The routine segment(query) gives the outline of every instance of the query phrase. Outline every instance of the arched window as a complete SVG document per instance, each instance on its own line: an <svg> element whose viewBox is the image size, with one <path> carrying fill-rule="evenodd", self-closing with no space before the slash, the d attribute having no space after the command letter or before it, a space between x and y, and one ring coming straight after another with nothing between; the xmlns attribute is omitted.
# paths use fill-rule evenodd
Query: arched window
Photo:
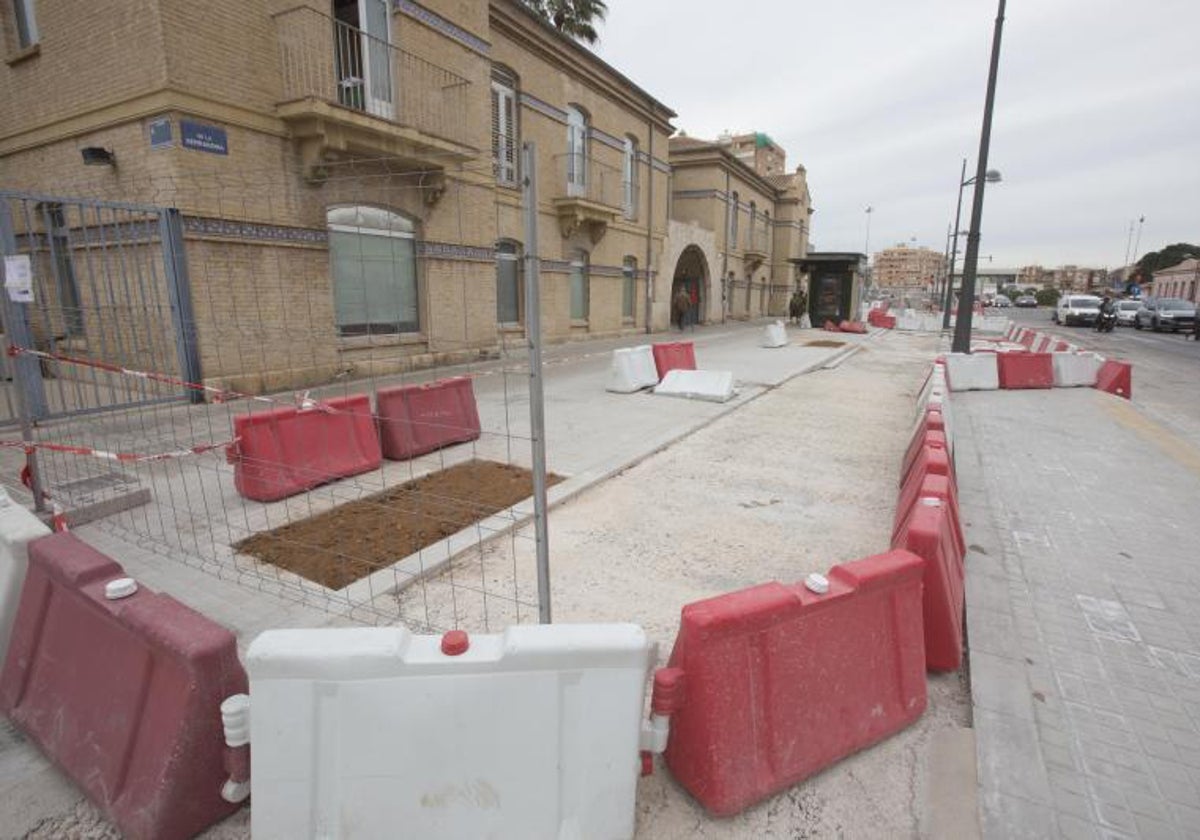
<svg viewBox="0 0 1200 840"><path fill-rule="evenodd" d="M757 215L756 202L752 201L750 203L747 249L755 249L757 245L758 233L756 229L757 223Z"/></svg>
<svg viewBox="0 0 1200 840"><path fill-rule="evenodd" d="M635 318L636 278L637 274L637 259L632 256L626 256L623 262L622 311L622 318L631 320Z"/></svg>
<svg viewBox="0 0 1200 840"><path fill-rule="evenodd" d="M497 323L510 327L521 323L521 276L520 245L512 240L501 240L496 247L496 271Z"/></svg>
<svg viewBox="0 0 1200 840"><path fill-rule="evenodd" d="M419 331L418 287L415 252L415 226L411 220L394 212L367 206L334 207L327 211L327 220L336 326L340 335L347 336L404 333Z"/></svg>
<svg viewBox="0 0 1200 840"><path fill-rule="evenodd" d="M587 188L589 163L588 158L588 124L586 115L578 107L571 105L567 111L567 163L566 167L568 194L572 196L582 196L586 194Z"/></svg>
<svg viewBox="0 0 1200 840"><path fill-rule="evenodd" d="M587 320L589 316L590 300L588 253L582 250L577 250L571 255L570 266L570 316L572 320Z"/></svg>
<svg viewBox="0 0 1200 840"><path fill-rule="evenodd" d="M517 119L518 111L516 103L517 80L515 74L506 68L497 66L492 69L491 91L493 167L498 183L510 186L517 185L517 150L519 141L517 129Z"/></svg>
<svg viewBox="0 0 1200 840"><path fill-rule="evenodd" d="M631 136L626 136L624 143L623 178L624 215L626 219L631 220L636 219L639 199L638 166L638 147L636 139Z"/></svg>

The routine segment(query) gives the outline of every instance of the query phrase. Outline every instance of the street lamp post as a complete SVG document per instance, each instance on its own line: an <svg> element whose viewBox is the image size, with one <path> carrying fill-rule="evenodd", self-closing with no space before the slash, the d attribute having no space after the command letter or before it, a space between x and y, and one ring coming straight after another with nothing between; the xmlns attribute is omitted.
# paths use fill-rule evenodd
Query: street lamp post
<svg viewBox="0 0 1200 840"><path fill-rule="evenodd" d="M873 206L868 205L865 209L866 219L866 236L864 250L866 257L866 266L865 270L866 278L866 286L869 291L871 287L870 258L870 251L869 247L871 216L874 210Z"/></svg>
<svg viewBox="0 0 1200 840"><path fill-rule="evenodd" d="M999 0L995 25L978 159L971 218L964 267L963 286L959 301L959 311L952 346L952 352L969 353L981 224L984 198L991 127L1005 7L1006 0Z"/></svg>
<svg viewBox="0 0 1200 840"><path fill-rule="evenodd" d="M945 291L943 311L943 329L950 328L951 307L953 296L953 279L957 253L958 238L967 232L959 232L963 188L976 183L978 175L969 179L965 178L967 159L963 158L955 220L950 251L950 262L948 279ZM1001 181L1001 174L996 170L988 170L984 175L984 180L989 183L996 183Z"/></svg>

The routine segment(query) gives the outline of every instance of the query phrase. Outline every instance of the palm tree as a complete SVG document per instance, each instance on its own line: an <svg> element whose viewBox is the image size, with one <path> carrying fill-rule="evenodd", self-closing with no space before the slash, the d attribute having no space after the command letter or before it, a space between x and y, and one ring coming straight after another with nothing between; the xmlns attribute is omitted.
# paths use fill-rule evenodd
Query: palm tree
<svg viewBox="0 0 1200 840"><path fill-rule="evenodd" d="M594 25L594 21L603 21L607 12L607 6L604 0L521 0L525 5L552 25L563 34L593 46L598 40L599 35Z"/></svg>

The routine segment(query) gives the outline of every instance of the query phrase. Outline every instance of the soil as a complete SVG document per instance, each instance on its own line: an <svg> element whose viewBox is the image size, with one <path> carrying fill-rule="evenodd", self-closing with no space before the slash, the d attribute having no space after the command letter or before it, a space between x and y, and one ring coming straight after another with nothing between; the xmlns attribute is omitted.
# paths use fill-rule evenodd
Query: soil
<svg viewBox="0 0 1200 840"><path fill-rule="evenodd" d="M472 460L316 515L249 537L234 546L238 551L287 570L332 589L340 589L378 569L385 568L426 547L452 535L474 523L532 496L532 473L520 467L488 461ZM553 486L563 479L548 473L546 486Z"/></svg>

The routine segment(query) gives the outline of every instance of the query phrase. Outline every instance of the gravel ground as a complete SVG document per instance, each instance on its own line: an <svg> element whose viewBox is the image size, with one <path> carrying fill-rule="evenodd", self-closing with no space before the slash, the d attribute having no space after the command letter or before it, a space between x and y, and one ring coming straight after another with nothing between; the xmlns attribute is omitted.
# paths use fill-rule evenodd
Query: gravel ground
<svg viewBox="0 0 1200 840"><path fill-rule="evenodd" d="M554 617L556 621L635 621L660 643L660 660L668 657L683 603L774 579L790 583L837 563L880 552L888 545L897 489L898 466L913 415L913 401L937 342L933 337L891 333L867 345L835 369L799 376L555 510L550 519ZM639 783L637 838L916 838L925 833L925 763L932 735L942 730L970 726L969 694L963 674L930 676L928 710L916 725L734 818L713 820L660 768ZM516 568L521 597L535 600L532 543L527 533L494 543L463 566L486 588L510 581ZM74 811L38 825L29 838L116 838L92 808L82 802ZM452 595L444 577L402 594L402 605L416 613L447 611ZM204 835L219 840L249 836L246 810ZM457 609L463 612L463 592L459 589Z"/></svg>

